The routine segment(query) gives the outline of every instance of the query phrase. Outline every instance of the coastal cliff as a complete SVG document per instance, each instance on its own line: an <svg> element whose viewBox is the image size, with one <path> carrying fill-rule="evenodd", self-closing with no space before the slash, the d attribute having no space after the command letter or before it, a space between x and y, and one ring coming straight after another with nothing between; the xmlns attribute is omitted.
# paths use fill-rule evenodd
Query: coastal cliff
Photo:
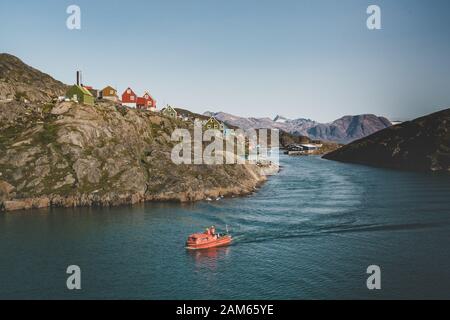
<svg viewBox="0 0 450 320"><path fill-rule="evenodd" d="M105 102L97 103L94 107L70 102L64 102L53 104L12 101L0 104L0 206L2 210L12 210L49 207L108 206L158 200L187 202L216 197L249 194L266 179L258 165L176 165L171 160L171 151L174 144L169 137L175 128L188 128L191 124L155 113L117 107L112 103Z"/></svg>
<svg viewBox="0 0 450 320"><path fill-rule="evenodd" d="M325 159L383 167L403 170L426 171L450 171L450 109L446 109L414 120L390 127L367 137L354 142L324 156Z"/></svg>

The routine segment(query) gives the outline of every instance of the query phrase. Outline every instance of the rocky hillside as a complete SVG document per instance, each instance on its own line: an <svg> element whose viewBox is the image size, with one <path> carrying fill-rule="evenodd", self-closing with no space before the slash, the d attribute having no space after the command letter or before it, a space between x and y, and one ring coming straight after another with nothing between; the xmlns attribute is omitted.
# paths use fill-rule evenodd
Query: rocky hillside
<svg viewBox="0 0 450 320"><path fill-rule="evenodd" d="M295 135L282 131L280 131L280 147L283 149L289 149L290 145L301 144L306 144L317 143L322 145L322 147L312 154L316 155L323 155L330 152L335 150L341 147L342 145L337 143L325 141L315 140L305 136Z"/></svg>
<svg viewBox="0 0 450 320"><path fill-rule="evenodd" d="M21 60L14 56L4 53L0 55L0 101L13 100L26 101L26 100L34 102L39 101L50 101L54 98L63 95L67 88L63 83L56 80L50 76L25 64Z"/></svg>
<svg viewBox="0 0 450 320"><path fill-rule="evenodd" d="M193 201L211 197L245 194L253 191L255 187L265 179L257 165L212 165L175 165L170 158L173 143L169 138L175 127L187 127L188 123L164 117L158 114L128 109L118 109L113 104L101 103L93 107L67 102L55 104L35 104L14 101L0 104L0 207L9 210L55 206L69 207L98 205L105 206L153 200Z"/></svg>
<svg viewBox="0 0 450 320"><path fill-rule="evenodd" d="M428 171L450 171L450 108L442 111L388 128L374 134L365 138L354 142L324 156L326 159L399 169L407 170Z"/></svg>
<svg viewBox="0 0 450 320"><path fill-rule="evenodd" d="M280 131L279 135L280 137L280 147L284 148L290 145L295 144L307 144L312 142L310 138L305 136L295 135L288 133L284 131Z"/></svg>
<svg viewBox="0 0 450 320"><path fill-rule="evenodd" d="M334 142L345 144L364 137L383 129L392 125L390 121L386 118L373 115L368 115L346 116L327 124L322 124L309 119L300 118L292 120L281 116L276 116L273 120L269 118L246 118L236 116L222 112L215 113L206 111L205 115L214 116L219 120L224 122L244 129L244 130L261 128L278 129L291 134L301 136L306 136L312 139Z"/></svg>

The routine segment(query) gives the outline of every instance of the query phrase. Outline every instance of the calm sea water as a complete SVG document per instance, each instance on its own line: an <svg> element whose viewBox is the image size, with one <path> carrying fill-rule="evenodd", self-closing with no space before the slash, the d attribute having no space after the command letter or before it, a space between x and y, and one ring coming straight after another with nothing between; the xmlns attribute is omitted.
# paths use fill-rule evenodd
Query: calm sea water
<svg viewBox="0 0 450 320"><path fill-rule="evenodd" d="M108 209L60 209L0 214L0 298L61 298L65 299L94 298L158 299L271 299L450 298L450 176L402 172L331 162L317 157L289 158L282 156L282 173L271 178L258 192L251 196L189 205L169 204L147 204L139 206ZM230 247L205 251L189 252L183 247L187 235L213 224L220 228L229 225L236 242ZM73 264L80 265L82 272L82 291L75 292L66 290L66 267ZM380 265L382 272L382 290L374 292L366 289L367 267L373 264Z"/></svg>

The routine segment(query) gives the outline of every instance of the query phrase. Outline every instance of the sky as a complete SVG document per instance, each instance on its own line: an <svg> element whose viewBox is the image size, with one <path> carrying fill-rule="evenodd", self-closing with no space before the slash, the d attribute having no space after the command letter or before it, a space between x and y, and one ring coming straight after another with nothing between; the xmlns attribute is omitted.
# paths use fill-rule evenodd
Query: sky
<svg viewBox="0 0 450 320"><path fill-rule="evenodd" d="M446 0L162 0L88 0L23 0L19 1L1 0L0 5L0 51L15 55L28 64L68 84L75 83L75 70L83 70L83 83L100 89L110 84L122 92L130 85L138 95L147 90L156 98L159 107L169 104L196 112L221 111L241 116L273 117L278 114L291 118L308 118L327 123L342 116L369 113L385 116L392 120L409 120L450 106L450 1ZM73 3L81 8L81 30L68 30L66 8ZM381 8L381 30L368 30L366 8L373 3Z"/></svg>

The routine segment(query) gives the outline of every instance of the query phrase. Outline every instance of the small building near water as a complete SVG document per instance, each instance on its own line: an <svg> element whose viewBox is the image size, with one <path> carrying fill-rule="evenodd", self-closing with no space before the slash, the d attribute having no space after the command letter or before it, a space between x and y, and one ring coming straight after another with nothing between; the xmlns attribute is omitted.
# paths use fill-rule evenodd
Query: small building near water
<svg viewBox="0 0 450 320"><path fill-rule="evenodd" d="M305 153L311 153L320 149L323 146L320 144L302 144L300 145Z"/></svg>
<svg viewBox="0 0 450 320"><path fill-rule="evenodd" d="M286 154L291 155L308 155L313 154L319 150L324 145L320 144L314 144L310 143L308 144L294 144L290 145L285 149L287 149Z"/></svg>

